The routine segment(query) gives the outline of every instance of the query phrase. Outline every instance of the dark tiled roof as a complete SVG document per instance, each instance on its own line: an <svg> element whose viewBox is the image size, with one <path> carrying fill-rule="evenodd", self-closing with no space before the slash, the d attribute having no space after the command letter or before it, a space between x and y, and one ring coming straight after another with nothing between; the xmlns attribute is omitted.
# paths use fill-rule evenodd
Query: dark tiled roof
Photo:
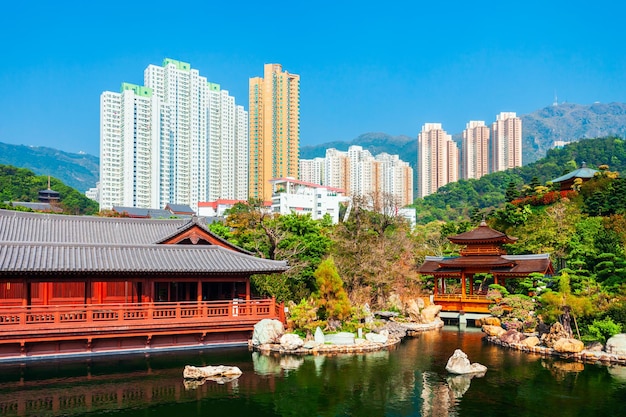
<svg viewBox="0 0 626 417"><path fill-rule="evenodd" d="M168 210L154 209L131 207L114 206L113 211L121 214L125 214L130 217L137 218L167 219L171 218L176 216L172 212Z"/></svg>
<svg viewBox="0 0 626 417"><path fill-rule="evenodd" d="M66 272L147 272L178 273L250 273L277 272L287 270L286 261L274 261L237 253L219 246L161 245L121 246L114 245L98 246L94 245L21 243L0 244L0 275L7 274L41 272L45 273Z"/></svg>
<svg viewBox="0 0 626 417"><path fill-rule="evenodd" d="M195 214L195 212L189 205L179 204L167 204L166 209L172 212L173 213L182 214L186 214L190 215Z"/></svg>
<svg viewBox="0 0 626 417"><path fill-rule="evenodd" d="M158 244L163 238L175 235L195 224L210 233L200 218L181 220L162 220L127 218L110 218L90 216L70 216L0 210L0 274L18 271L91 271L95 272L136 271L172 272L239 273L281 272L287 269L287 262L269 260L213 245L174 245Z"/></svg>
<svg viewBox="0 0 626 417"><path fill-rule="evenodd" d="M164 237L174 233L189 222L189 220L160 220L125 218L110 218L91 216L71 216L51 214L29 213L5 210L0 210L0 242L11 241L34 242L48 242L110 244L152 244Z"/></svg>

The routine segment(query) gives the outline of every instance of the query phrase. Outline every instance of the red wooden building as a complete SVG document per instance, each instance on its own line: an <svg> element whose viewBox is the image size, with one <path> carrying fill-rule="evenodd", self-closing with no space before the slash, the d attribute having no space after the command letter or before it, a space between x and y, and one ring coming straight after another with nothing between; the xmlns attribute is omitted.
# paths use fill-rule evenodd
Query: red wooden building
<svg viewBox="0 0 626 417"><path fill-rule="evenodd" d="M161 220L52 215L0 210L0 357L25 357L54 354L85 353L195 346L219 343L238 343L248 341L255 323L264 318L283 318L282 308L271 299L256 299L251 295L250 275L284 272L288 267L286 262L258 258L213 234L199 218L180 220Z"/></svg>
<svg viewBox="0 0 626 417"><path fill-rule="evenodd" d="M513 243L517 240L491 228L483 221L476 229L447 238L453 243L465 246L460 252L460 256L450 257L436 257L428 256L419 271L420 274L433 276L434 284L434 300L435 304L441 305L443 311L457 311L476 313L489 313L488 306L493 302L486 298L486 287L479 287L475 285L474 278L476 274L492 274L495 284L505 285L508 279L517 279L526 277L534 272L545 274L553 274L553 268L548 254L518 255L507 255L502 245Z"/></svg>

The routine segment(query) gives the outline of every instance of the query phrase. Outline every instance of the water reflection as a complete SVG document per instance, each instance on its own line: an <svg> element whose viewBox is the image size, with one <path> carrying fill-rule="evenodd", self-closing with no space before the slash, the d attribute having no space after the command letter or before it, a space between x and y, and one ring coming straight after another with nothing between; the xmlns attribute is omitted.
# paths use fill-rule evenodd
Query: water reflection
<svg viewBox="0 0 626 417"><path fill-rule="evenodd" d="M23 365L0 365L0 415L17 416L95 416L115 413L116 417L143 415L153 416L252 415L257 417L294 416L476 416L485 417L510 415L514 409L516 417L552 415L626 415L626 368L578 364L499 348L481 342L482 334L445 329L408 339L392 349L378 352L329 356L290 356L264 355L239 349L133 357L116 360L66 361L55 364L34 362ZM239 367L244 373L235 381L206 381L191 387L181 378L184 365L200 366L224 364ZM447 360L457 347L466 352L472 361L486 365L489 370L482 378L449 375L445 370Z"/></svg>

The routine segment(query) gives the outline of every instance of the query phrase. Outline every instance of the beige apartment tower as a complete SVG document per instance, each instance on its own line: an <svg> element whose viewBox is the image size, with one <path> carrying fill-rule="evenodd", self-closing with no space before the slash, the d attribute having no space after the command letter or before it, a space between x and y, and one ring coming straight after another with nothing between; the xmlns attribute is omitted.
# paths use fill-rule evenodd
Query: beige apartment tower
<svg viewBox="0 0 626 417"><path fill-rule="evenodd" d="M463 132L462 153L463 157L463 179L478 179L489 173L489 144L490 132L484 121L468 121L466 128Z"/></svg>
<svg viewBox="0 0 626 417"><path fill-rule="evenodd" d="M299 154L299 88L300 76L283 71L281 64L264 64L264 78L259 77L249 78L249 131L250 143L249 152L250 158L249 197L271 202L272 190L269 180L274 178L289 177L298 178Z"/></svg>
<svg viewBox="0 0 626 417"><path fill-rule="evenodd" d="M516 112L502 112L496 117L496 121L492 125L491 140L492 138L492 172L503 171L507 169L522 166L522 123L520 118L516 116Z"/></svg>
<svg viewBox="0 0 626 417"><path fill-rule="evenodd" d="M451 140L451 135L447 134L440 123L425 123L418 136L417 175L418 197L422 198L435 192L441 187L447 184L458 180L458 148L455 142Z"/></svg>

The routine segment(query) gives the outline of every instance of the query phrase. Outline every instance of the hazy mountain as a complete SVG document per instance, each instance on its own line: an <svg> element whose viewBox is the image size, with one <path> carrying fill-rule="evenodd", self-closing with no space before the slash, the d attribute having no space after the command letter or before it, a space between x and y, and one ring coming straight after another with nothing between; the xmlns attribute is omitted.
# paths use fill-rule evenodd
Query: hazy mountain
<svg viewBox="0 0 626 417"><path fill-rule="evenodd" d="M553 147L555 141L575 142L581 139L603 137L613 135L622 137L626 136L626 104L618 103L583 105L564 103L556 105L552 105L526 115L520 115L522 122L523 141L522 145L524 165L538 160L546 155L547 150ZM400 158L415 167L417 155L417 131L414 137L402 136L393 136L382 133L367 133L359 136L350 142L333 142L312 146L302 146L300 152L300 157L304 159L311 159L315 157L324 157L326 148L334 148L344 151L351 145L358 145L368 150L374 155L383 152L398 154ZM461 133L456 131L451 137L460 145ZM487 125L491 124L494 120L488 120Z"/></svg>
<svg viewBox="0 0 626 417"><path fill-rule="evenodd" d="M91 155L70 153L46 147L34 147L8 144L0 142L0 164L29 169L38 175L42 175L54 177L60 180L65 184L82 192L95 186L99 178L99 158Z"/></svg>

